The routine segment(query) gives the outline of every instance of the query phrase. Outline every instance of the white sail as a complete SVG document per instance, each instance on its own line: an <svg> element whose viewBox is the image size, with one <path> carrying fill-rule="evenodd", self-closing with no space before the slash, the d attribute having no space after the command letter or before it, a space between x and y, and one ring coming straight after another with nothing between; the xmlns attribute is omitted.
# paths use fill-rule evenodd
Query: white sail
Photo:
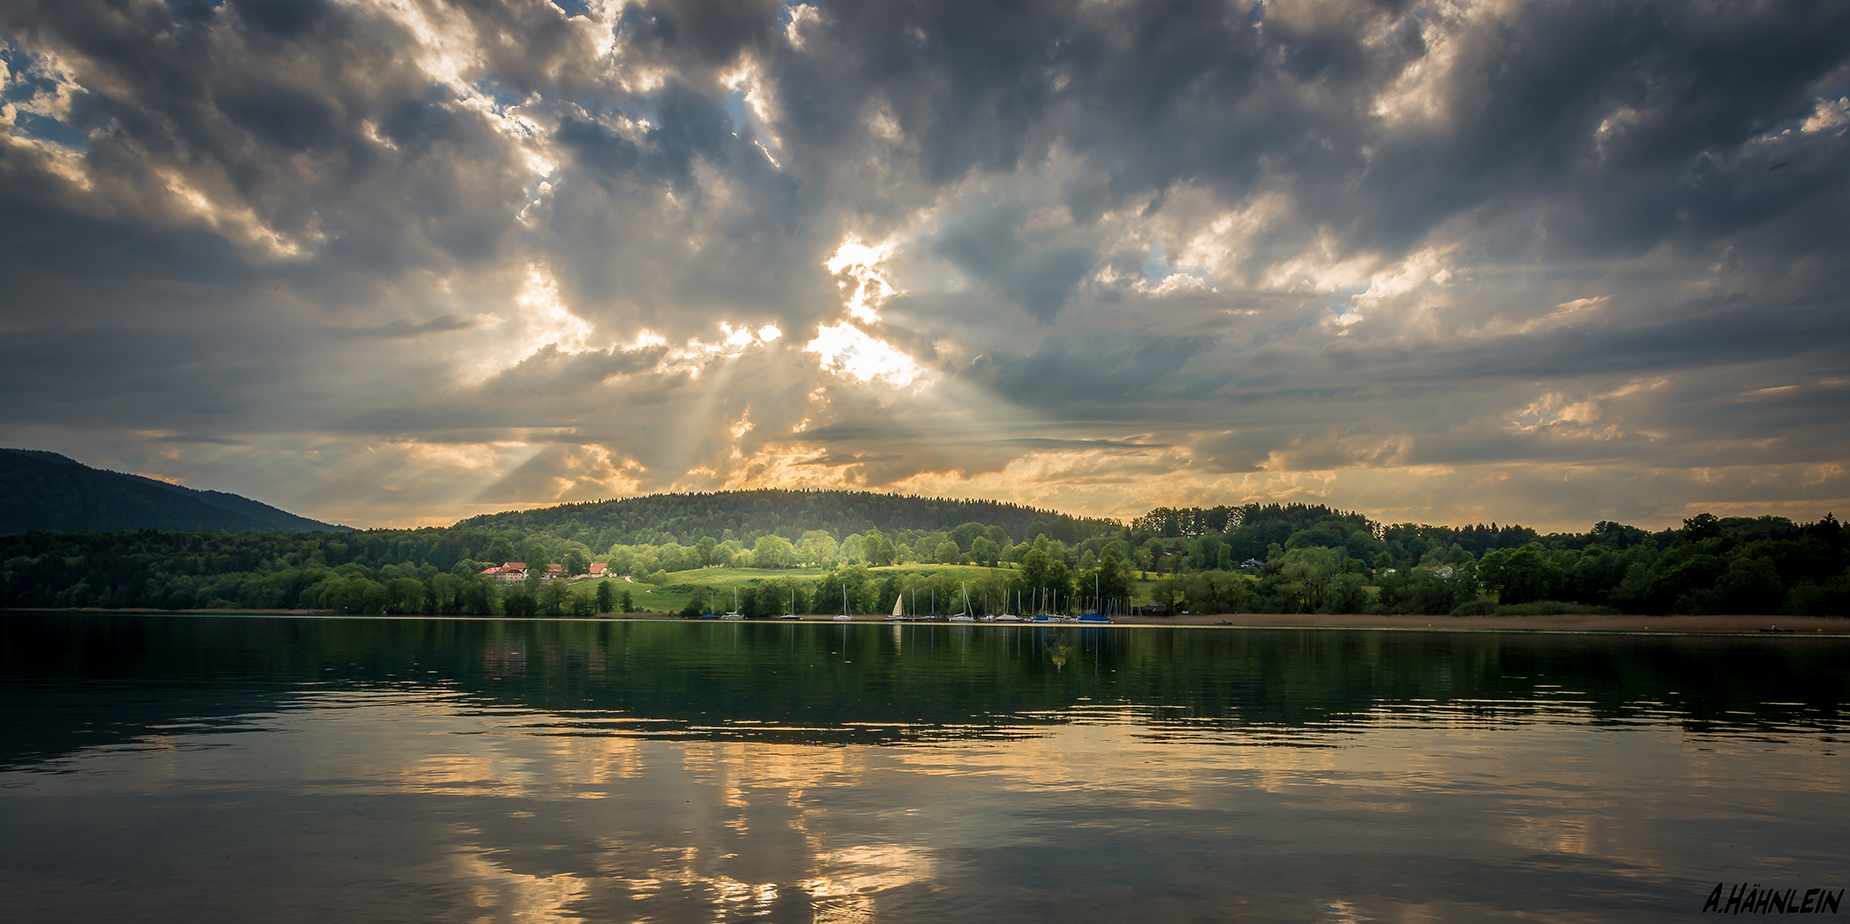
<svg viewBox="0 0 1850 924"><path fill-rule="evenodd" d="M903 614L902 606L903 602L903 594L895 598L895 603L891 615L894 618L900 618Z"/></svg>

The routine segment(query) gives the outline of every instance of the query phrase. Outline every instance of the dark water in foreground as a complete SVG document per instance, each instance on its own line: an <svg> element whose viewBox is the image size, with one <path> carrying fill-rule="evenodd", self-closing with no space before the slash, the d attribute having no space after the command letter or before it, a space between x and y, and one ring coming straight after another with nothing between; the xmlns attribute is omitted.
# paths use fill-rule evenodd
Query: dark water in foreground
<svg viewBox="0 0 1850 924"><path fill-rule="evenodd" d="M1838 730L1850 683L1850 644L1835 638L1746 638L1121 628L0 615L0 917L23 921L1305 921L1689 921L1718 881L1798 889L1850 886L1850 782Z"/></svg>

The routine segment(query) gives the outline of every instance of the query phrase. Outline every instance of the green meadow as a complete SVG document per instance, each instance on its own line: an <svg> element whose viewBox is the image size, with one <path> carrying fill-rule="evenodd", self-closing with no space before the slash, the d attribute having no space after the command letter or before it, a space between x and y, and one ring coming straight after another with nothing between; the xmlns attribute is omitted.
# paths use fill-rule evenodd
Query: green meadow
<svg viewBox="0 0 1850 924"><path fill-rule="evenodd" d="M625 589L631 594L631 601L638 612L675 613L684 608L697 593L705 593L711 609L722 611L730 608L733 592L777 582L793 583L809 592L832 570L818 566L776 569L722 566L712 566L669 573L665 584L657 586L623 576L575 580L570 587L575 595L593 596L599 583L609 583L613 599L620 602ZM909 564L865 568L872 582L883 583L890 577L897 577L905 584L945 580L967 584L974 608L982 608L981 586L1007 580L1017 569L1008 565L992 568L979 565ZM1152 572L1147 580L1144 572L1134 572L1131 583L1133 604L1139 606L1151 604L1156 581ZM1000 600L992 597L992 607L1000 611L1015 611L1013 600L1003 607ZM949 601L940 601L941 611Z"/></svg>

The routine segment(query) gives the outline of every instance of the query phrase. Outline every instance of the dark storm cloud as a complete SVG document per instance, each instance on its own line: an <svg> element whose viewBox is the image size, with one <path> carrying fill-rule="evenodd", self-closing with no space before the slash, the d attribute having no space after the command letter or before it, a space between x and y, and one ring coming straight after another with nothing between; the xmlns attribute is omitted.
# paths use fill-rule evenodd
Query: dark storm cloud
<svg viewBox="0 0 1850 924"><path fill-rule="evenodd" d="M989 441L994 444L1021 449L1113 450L1129 450L1142 451L1154 448L1169 448L1146 443L1123 440L1097 439L1070 439L1022 438L1017 439Z"/></svg>
<svg viewBox="0 0 1850 924"><path fill-rule="evenodd" d="M175 434L154 437L150 438L153 442L197 444L238 447L252 445L246 441L203 434Z"/></svg>
<svg viewBox="0 0 1850 924"><path fill-rule="evenodd" d="M356 329L350 332L354 337L418 338L434 334L471 330L484 323L480 317L462 318L448 313L423 322L415 323L401 319L379 326Z"/></svg>
<svg viewBox="0 0 1850 924"><path fill-rule="evenodd" d="M1808 117L1818 92L1843 92L1819 83L1842 67L1850 32L1850 10L1828 3L1723 8L1707 4L1584 3L1521 5L1510 19L1465 26L1450 42L1455 56L1449 75L1432 80L1422 103L1444 108L1444 120L1401 124L1374 118L1367 103L1426 52L1420 29L1443 11L1412 4L1350 5L1337 16L1273 15L1255 23L1219 4L1099 7L1071 41L1071 81L1050 113L1062 122L1060 136L1111 179L1112 200L1142 197L1185 181L1207 182L1234 199L1263 179L1280 177L1302 196L1301 222L1323 221L1353 246L1407 247L1444 221L1487 204L1538 205L1574 219L1571 251L1648 247L1692 224L1702 238L1726 234L1799 198L1794 187L1766 183L1767 157L1733 163L1747 141ZM1842 174L1812 185L1807 194L1841 190ZM1740 205L1748 197L1772 199L1752 209ZM1023 56L1024 70L1050 66ZM1601 125L1613 123L1602 151Z"/></svg>
<svg viewBox="0 0 1850 924"><path fill-rule="evenodd" d="M969 275L977 279L1004 298L1014 302L1041 322L1050 321L1060 312L1096 259L1091 249L1074 241L1048 240L1046 235L1023 233L1024 212L1019 206L1003 207L991 205L945 229L935 245L936 249Z"/></svg>
<svg viewBox="0 0 1850 924"><path fill-rule="evenodd" d="M1850 318L1837 303L1813 298L1796 305L1729 299L1727 304L1686 304L1652 317L1538 332L1512 332L1438 344L1373 344L1361 341L1328 347L1315 361L1332 375L1414 386L1427 382L1449 388L1462 380L1483 381L1605 375L1620 370L1636 375L1708 365L1736 365L1804 357L1837 369L1850 363Z"/></svg>
<svg viewBox="0 0 1850 924"><path fill-rule="evenodd" d="M471 428L509 433L527 428L567 427L586 416L586 410L613 396L603 387L615 379L652 369L664 358L662 348L564 353L549 344L509 369L469 386L413 403L395 402L353 417L346 425L358 430L381 435ZM677 391L688 387L684 377L675 377L668 382L652 384L655 389ZM648 400L629 395L629 401Z"/></svg>
<svg viewBox="0 0 1850 924"><path fill-rule="evenodd" d="M809 466L838 467L852 465L865 465L870 463L903 461L904 456L897 454L852 454L839 456L825 452L816 458L803 461L797 464Z"/></svg>
<svg viewBox="0 0 1850 924"><path fill-rule="evenodd" d="M333 269L349 261L362 270L396 270L435 259L478 259L491 255L506 232L505 213L519 185L494 182L506 178L505 154L481 119L456 111L453 91L433 85L400 54L406 34L344 6L308 4L282 12L271 6L181 7L174 16L162 4L14 4L4 12L6 25L50 38L59 53L83 60L76 73L85 90L75 96L66 122L86 135L84 157L95 183L109 187L115 202L51 202L43 211L72 213L61 224L79 223L56 242L67 258L119 273L123 256L142 251L161 268L127 263L142 275L220 278L253 271L261 262L233 235L209 235L146 193L170 186L177 173L214 201L239 201L273 232L327 238L321 258ZM99 204L116 212L100 231L129 240L108 250L84 246ZM157 248L138 244L141 235L164 239ZM396 148L388 149L367 137L370 131Z"/></svg>
<svg viewBox="0 0 1850 924"><path fill-rule="evenodd" d="M1213 347L1211 339L1199 337L1131 337L1085 340L1057 337L1046 338L1035 353L1026 356L1002 352L980 356L962 376L1024 404L1063 408L1070 412L1084 413L1085 408L1101 409L1121 404L1140 405L1162 396L1161 389L1189 360Z"/></svg>
<svg viewBox="0 0 1850 924"><path fill-rule="evenodd" d="M219 3L0 0L0 279L10 296L0 315L0 433L139 469L147 445L228 470L261 452L280 489L372 479L396 519L417 503L511 503L688 484L776 483L779 462L850 483L1130 506L1186 484L1214 503L1228 473L1281 478L1237 490L1296 490L1297 473L1340 472L1375 495L1441 496L1414 467L1583 466L1630 486L1715 464L1749 485L1753 465L1813 466L1756 482L1793 503L1839 493L1850 242L1850 8L1840 3L1023 2L856 3L230 0ZM1126 487L1107 501L1058 491L1108 482L1118 471Z"/></svg>
<svg viewBox="0 0 1850 924"><path fill-rule="evenodd" d="M33 331L0 338L0 389L8 398L10 421L46 423L63 420L111 428L155 426L189 429L232 417L274 386L268 373L281 372L273 362L293 360L279 351L233 351L220 344L202 343L173 331L84 331ZM256 392L238 386L245 382L254 382ZM148 412L166 408L152 421Z"/></svg>
<svg viewBox="0 0 1850 924"><path fill-rule="evenodd" d="M628 46L653 57L664 58L686 67L719 68L734 62L742 51L769 47L779 27L778 20L782 5L774 0L672 0L624 8L617 30L626 36Z"/></svg>
<svg viewBox="0 0 1850 924"><path fill-rule="evenodd" d="M691 91L678 83L655 95L648 113L657 123L646 131L639 144L597 123L568 116L562 119L555 138L577 156L578 162L603 183L644 188L665 184L678 195L701 195L692 173L702 158L730 160L734 148L749 148L750 142L738 138L730 118L718 99Z"/></svg>

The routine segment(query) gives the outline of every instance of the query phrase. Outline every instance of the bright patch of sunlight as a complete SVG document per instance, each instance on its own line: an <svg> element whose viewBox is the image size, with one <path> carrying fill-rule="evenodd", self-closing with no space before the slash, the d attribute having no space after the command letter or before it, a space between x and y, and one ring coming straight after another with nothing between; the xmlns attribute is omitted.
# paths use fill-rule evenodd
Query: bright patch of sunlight
<svg viewBox="0 0 1850 924"><path fill-rule="evenodd" d="M816 338L805 347L805 351L818 354L823 369L854 377L863 382L879 379L900 387L908 386L924 375L925 371L905 353L869 335L850 323L843 322L819 328Z"/></svg>

